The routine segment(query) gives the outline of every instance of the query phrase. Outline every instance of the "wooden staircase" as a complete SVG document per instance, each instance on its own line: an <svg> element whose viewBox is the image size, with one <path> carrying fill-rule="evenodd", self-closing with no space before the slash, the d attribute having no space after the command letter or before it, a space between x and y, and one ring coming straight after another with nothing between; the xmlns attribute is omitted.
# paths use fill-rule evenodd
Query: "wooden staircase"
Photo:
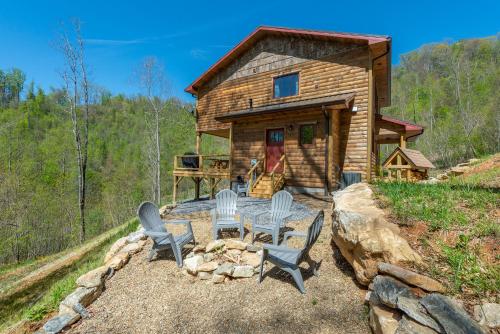
<svg viewBox="0 0 500 334"><path fill-rule="evenodd" d="M272 176L268 173L261 176L256 182L252 189L249 193L250 197L267 198L271 198L274 193L282 189L284 185L284 175L274 173L275 183L273 187L273 181Z"/></svg>
<svg viewBox="0 0 500 334"><path fill-rule="evenodd" d="M257 177L255 181L250 183L249 188L249 197L266 198L271 198L275 193L283 188L285 183L285 155L283 155L270 173L263 172ZM262 162L258 161L248 174L249 179L254 171ZM277 173L276 171L280 164L283 164L283 173ZM265 163L262 165L265 166Z"/></svg>

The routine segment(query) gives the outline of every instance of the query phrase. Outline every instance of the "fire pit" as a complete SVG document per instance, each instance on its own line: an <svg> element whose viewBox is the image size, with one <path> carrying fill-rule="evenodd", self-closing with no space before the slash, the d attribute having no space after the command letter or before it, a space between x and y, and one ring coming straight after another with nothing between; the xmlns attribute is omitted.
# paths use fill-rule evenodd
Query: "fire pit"
<svg viewBox="0 0 500 334"><path fill-rule="evenodd" d="M191 276L203 280L211 280L215 285L232 279L249 278L258 273L262 251L260 247L237 240L228 239L226 240L216 240L209 243L205 246L198 245L193 248L192 252L188 254L184 264L185 271Z"/></svg>

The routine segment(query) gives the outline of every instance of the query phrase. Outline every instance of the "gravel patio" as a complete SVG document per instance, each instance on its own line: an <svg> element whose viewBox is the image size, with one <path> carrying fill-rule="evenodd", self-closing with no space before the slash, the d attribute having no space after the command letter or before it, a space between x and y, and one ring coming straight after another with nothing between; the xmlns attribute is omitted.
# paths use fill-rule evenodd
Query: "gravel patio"
<svg viewBox="0 0 500 334"><path fill-rule="evenodd" d="M291 333L369 333L367 314L363 301L366 290L361 289L355 282L352 270L331 242L331 203L310 197L295 196L296 220L286 225L294 230L305 231L319 209L325 209L325 222L321 235L309 254L316 261L321 262L319 278L303 271L307 294L300 294L290 277L285 273L272 269L272 265L267 265L265 278L260 285L255 278L235 279L225 283L215 285L209 281L203 281L195 279L178 268L172 255L166 254L151 262L146 261L150 246L149 241L143 251L132 256L129 264L115 274L106 284L106 290L88 309L90 317L75 324L68 332L73 333ZM189 210L180 206L167 218L190 218L198 244L207 244L211 239L211 225L207 210L192 210L196 203L191 203ZM245 241L250 242L251 235L246 230ZM291 244L299 245L302 240L296 239ZM237 238L236 234L223 236ZM268 205L262 201L258 206ZM208 201L197 203L207 205ZM267 237L259 241L268 241Z"/></svg>

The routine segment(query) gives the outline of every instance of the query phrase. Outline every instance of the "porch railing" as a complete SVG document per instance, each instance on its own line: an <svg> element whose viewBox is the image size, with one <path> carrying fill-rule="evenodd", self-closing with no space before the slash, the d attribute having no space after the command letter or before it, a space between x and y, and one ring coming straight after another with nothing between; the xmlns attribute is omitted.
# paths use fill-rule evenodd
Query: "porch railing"
<svg viewBox="0 0 500 334"><path fill-rule="evenodd" d="M254 186L262 176L262 174L257 178L254 180L253 176L257 171L258 167L262 164L262 160L258 160L255 164L250 170L247 174L248 178L248 191L250 192L252 191Z"/></svg>
<svg viewBox="0 0 500 334"><path fill-rule="evenodd" d="M283 185L284 184L285 170L285 155L283 154L280 159L275 165L271 171L270 175L271 177L271 181L272 189L273 193L280 189ZM281 166L282 166L282 172L280 173L276 173L277 169Z"/></svg>
<svg viewBox="0 0 500 334"><path fill-rule="evenodd" d="M229 172L230 166L230 155L175 155L174 158L174 170L181 171L191 171L214 172Z"/></svg>

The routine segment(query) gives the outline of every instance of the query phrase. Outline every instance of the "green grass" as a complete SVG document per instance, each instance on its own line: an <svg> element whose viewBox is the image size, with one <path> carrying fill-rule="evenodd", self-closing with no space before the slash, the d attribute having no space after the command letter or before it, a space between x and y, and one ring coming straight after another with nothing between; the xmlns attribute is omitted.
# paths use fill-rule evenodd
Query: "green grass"
<svg viewBox="0 0 500 334"><path fill-rule="evenodd" d="M431 185L397 182L388 183L382 182L376 183L377 195L382 199L383 205L390 207L395 217L401 225L411 225L417 221L422 221L426 223L430 234L434 234L434 238L440 235L434 232L445 231L454 231L458 236L455 244L447 244L442 240L437 242L442 251L440 255L452 271L448 274L441 272L436 268L429 268L438 276L445 276L451 284L450 288L457 293L464 290L471 290L478 294L500 291L500 269L497 264L484 263L480 260L481 250L479 246L484 238L493 238L497 241L500 237L500 227L493 213L500 203L500 195L497 190L480 187L481 177L475 177L471 179L454 178L448 182ZM425 249L428 244L430 235L421 235L419 240ZM491 175L490 170L486 174Z"/></svg>
<svg viewBox="0 0 500 334"><path fill-rule="evenodd" d="M452 182L430 185L400 182L393 182L389 183L381 182L375 184L381 193L388 199L394 213L401 223L410 224L414 221L422 220L428 223L431 231L440 230L448 230L452 228L472 227L471 222L480 222L484 226L491 227L484 229L494 233L495 229L490 229L495 223L489 216L490 212L496 208L500 201L500 195L492 190L480 188L463 182L453 181Z"/></svg>
<svg viewBox="0 0 500 334"><path fill-rule="evenodd" d="M15 301L18 303L23 303L22 307L17 307L9 311L6 304L6 308L2 313L2 318L0 322L0 331L21 320L36 321L43 319L47 314L57 310L60 302L76 288L76 279L83 274L102 265L105 254L113 243L119 238L128 234L136 229L138 225L138 219L132 219L125 228L105 241L105 242L68 268L61 273L56 277L49 277L47 282L42 284L46 285L42 293L34 296L30 296L29 300ZM15 303L8 303L12 306Z"/></svg>

